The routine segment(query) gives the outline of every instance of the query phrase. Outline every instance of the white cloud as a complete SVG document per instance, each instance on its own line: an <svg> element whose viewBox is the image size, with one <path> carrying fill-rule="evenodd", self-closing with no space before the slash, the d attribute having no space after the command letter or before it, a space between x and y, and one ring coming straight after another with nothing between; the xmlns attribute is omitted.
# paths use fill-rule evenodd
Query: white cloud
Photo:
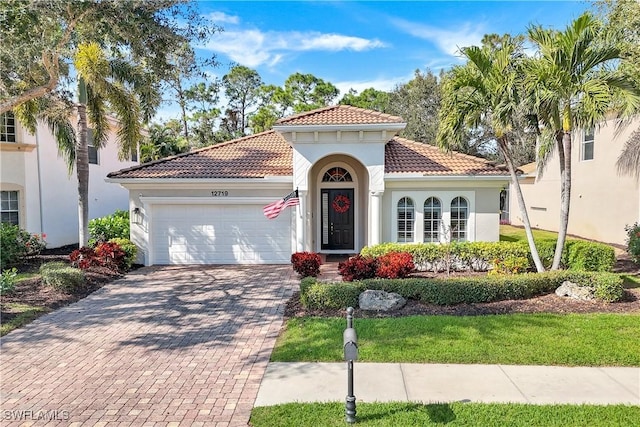
<svg viewBox="0 0 640 427"><path fill-rule="evenodd" d="M273 31L263 32L259 30L245 30L243 31L225 31L214 36L203 48L216 52L223 53L230 57L234 62L251 67L256 67L262 64L275 65L280 61L287 52L314 51L340 51L345 50L362 51L385 47L384 43L376 39L371 40L363 38L330 33L310 32L281 32Z"/></svg>
<svg viewBox="0 0 640 427"><path fill-rule="evenodd" d="M228 15L223 12L213 12L208 15L208 18L216 24L228 23L233 24L238 24L239 22L239 17L237 16L232 15Z"/></svg>
<svg viewBox="0 0 640 427"><path fill-rule="evenodd" d="M397 85L405 83L414 78L414 74L412 73L407 75L398 77L388 78L381 78L372 80L352 81L346 81L334 83L334 84L340 91L340 98L350 91L350 89L353 89L360 93L366 89L371 88L382 91L392 91Z"/></svg>
<svg viewBox="0 0 640 427"><path fill-rule="evenodd" d="M472 25L467 23L453 30L443 29L431 26L419 24L401 19L395 18L391 22L399 29L415 37L431 41L440 49L444 52L453 56L457 56L459 52L459 48L474 45L479 45L485 33L481 25Z"/></svg>

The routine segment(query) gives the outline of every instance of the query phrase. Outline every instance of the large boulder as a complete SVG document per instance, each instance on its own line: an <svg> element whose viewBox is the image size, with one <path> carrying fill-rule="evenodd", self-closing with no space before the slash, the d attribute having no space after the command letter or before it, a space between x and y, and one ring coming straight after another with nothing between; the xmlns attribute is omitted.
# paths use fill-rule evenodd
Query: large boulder
<svg viewBox="0 0 640 427"><path fill-rule="evenodd" d="M565 281L555 291L556 295L563 297L567 297L579 300L583 300L587 301L595 299L595 288L588 286L581 286L577 284L573 283L569 281Z"/></svg>
<svg viewBox="0 0 640 427"><path fill-rule="evenodd" d="M390 293L379 290L366 290L359 295L359 306L361 310L384 311L389 311L402 308L406 304L406 300L400 295L396 293Z"/></svg>

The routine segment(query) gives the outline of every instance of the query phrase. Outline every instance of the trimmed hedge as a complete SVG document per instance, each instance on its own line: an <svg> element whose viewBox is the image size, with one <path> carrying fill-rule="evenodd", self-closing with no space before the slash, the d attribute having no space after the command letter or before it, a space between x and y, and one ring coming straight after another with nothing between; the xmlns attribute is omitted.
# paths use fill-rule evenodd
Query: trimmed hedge
<svg viewBox="0 0 640 427"><path fill-rule="evenodd" d="M532 273L519 275L434 279L419 278L411 279L372 279L350 282L321 283L311 278L301 281L301 302L306 308L313 309L331 308L342 309L350 306L357 307L359 294L368 289L399 293L405 298L440 305L452 305L464 303L475 303L490 302L511 299L524 299L552 292L566 280L585 286L594 286L596 298L609 302L619 301L623 295L623 282L618 274L563 270L540 273Z"/></svg>
<svg viewBox="0 0 640 427"><path fill-rule="evenodd" d="M63 262L51 262L42 265L39 270L43 283L63 292L73 293L81 289L84 285L84 273L80 270L69 265Z"/></svg>
<svg viewBox="0 0 640 427"><path fill-rule="evenodd" d="M453 242L444 244L426 243L414 243L410 244L394 243L385 243L363 248L360 254L364 256L378 257L391 252L407 252L411 254L417 269L424 271L445 271L449 269L455 271L471 270L476 271L487 271L497 266L501 268L505 266L519 266L524 258L529 260L529 269L534 272L535 268L527 242ZM577 240L568 240L565 245L562 261L562 267L574 270L607 272L612 270L615 263L615 254L613 248L601 243ZM544 266L548 269L552 263L555 250L555 240L543 239L535 242Z"/></svg>

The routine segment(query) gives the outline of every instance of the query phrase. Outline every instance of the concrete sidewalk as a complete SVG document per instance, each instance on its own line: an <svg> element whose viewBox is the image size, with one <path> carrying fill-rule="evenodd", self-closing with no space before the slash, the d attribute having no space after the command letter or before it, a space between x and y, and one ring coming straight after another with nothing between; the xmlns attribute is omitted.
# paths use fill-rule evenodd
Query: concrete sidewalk
<svg viewBox="0 0 640 427"><path fill-rule="evenodd" d="M384 363L356 363L354 365L355 395L358 402L372 402L407 401L428 403L461 401L470 402L514 402L538 404L640 404L640 368L527 366L499 365L467 365ZM254 406L266 406L289 402L344 401L346 394L346 363L269 363Z"/></svg>

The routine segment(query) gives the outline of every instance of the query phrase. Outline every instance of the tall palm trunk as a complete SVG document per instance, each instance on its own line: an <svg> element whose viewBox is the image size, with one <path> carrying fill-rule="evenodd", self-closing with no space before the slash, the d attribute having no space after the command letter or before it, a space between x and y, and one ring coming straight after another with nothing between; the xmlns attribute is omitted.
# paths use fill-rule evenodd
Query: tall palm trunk
<svg viewBox="0 0 640 427"><path fill-rule="evenodd" d="M498 146L505 160L511 177L511 181L515 189L517 199L529 247L537 272L541 272L545 271L544 267L541 261L534 239L523 195L511 157L504 137L498 138Z"/></svg>
<svg viewBox="0 0 640 427"><path fill-rule="evenodd" d="M558 237L555 250L553 262L551 269L556 270L560 268L566 237L568 230L569 215L571 192L571 131L564 131L562 134L562 143L559 147L559 156L561 176L561 193L560 216L560 221L558 233Z"/></svg>
<svg viewBox="0 0 640 427"><path fill-rule="evenodd" d="M84 79L79 78L79 102L77 106L78 118L78 135L76 147L76 170L78 182L78 200L79 232L79 247L87 246L89 233L88 228L89 214L88 199L89 177L89 163L87 133L88 131L86 110L87 98L86 85Z"/></svg>

